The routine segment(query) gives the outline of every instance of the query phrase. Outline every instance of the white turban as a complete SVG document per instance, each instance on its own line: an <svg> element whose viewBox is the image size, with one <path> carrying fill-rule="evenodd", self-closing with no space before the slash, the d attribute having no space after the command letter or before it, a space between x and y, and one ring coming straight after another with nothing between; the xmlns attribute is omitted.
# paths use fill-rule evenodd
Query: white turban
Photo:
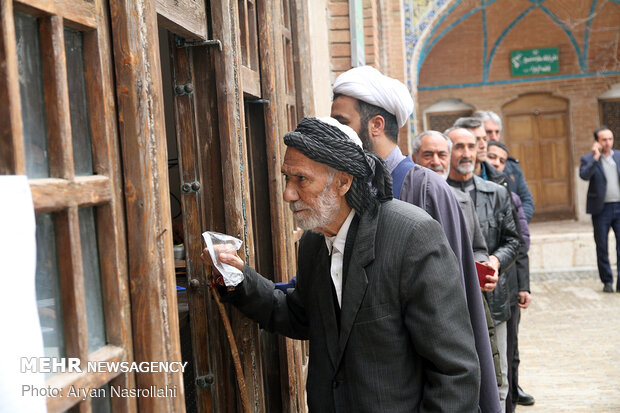
<svg viewBox="0 0 620 413"><path fill-rule="evenodd" d="M341 74L335 81L333 88L334 94L339 94L357 99L384 109L396 117L399 128L403 126L413 111L413 101L408 89L403 83L396 79L384 75L374 68L370 66L361 66L349 70Z"/></svg>
<svg viewBox="0 0 620 413"><path fill-rule="evenodd" d="M338 128L343 132L356 144L361 148L363 147L362 141L354 130L348 126L342 124L337 120L331 117L321 117L317 119L325 123L329 124Z"/></svg>

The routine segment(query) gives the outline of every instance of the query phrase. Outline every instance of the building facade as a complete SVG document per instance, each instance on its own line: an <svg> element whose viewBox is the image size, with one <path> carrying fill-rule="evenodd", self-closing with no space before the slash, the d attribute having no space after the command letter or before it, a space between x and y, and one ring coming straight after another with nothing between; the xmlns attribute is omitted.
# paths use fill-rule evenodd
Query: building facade
<svg viewBox="0 0 620 413"><path fill-rule="evenodd" d="M514 156L519 159L536 203L535 220L574 218L585 220L585 196L587 185L578 178L579 157L590 150L593 140L592 131L603 122L612 128L616 136L620 136L620 107L618 90L620 81L620 4L616 1L562 1L457 0L426 2L427 12L408 26L409 53L408 66L416 103L415 130L443 129L460 116L466 116L476 110L492 110L503 118L503 138Z"/></svg>
<svg viewBox="0 0 620 413"><path fill-rule="evenodd" d="M0 4L0 174L28 176L37 224L36 296L45 356L105 362L187 361L185 372L128 371L103 374L86 370L78 374L55 373L46 377L46 384L61 389L62 397L47 397L47 411L124 412L304 412L307 344L271 335L231 307L221 311L208 282L211 273L201 263L201 233L208 230L230 234L244 241L240 256L272 281L287 281L296 273L296 245L302 233L294 228L290 211L282 199L283 185L280 168L285 149L281 138L304 116L329 115L331 87L336 75L356 64L370 63L392 76L406 80L401 1L264 0L6 0ZM96 390L174 388L176 397L82 397L68 393L71 386Z"/></svg>

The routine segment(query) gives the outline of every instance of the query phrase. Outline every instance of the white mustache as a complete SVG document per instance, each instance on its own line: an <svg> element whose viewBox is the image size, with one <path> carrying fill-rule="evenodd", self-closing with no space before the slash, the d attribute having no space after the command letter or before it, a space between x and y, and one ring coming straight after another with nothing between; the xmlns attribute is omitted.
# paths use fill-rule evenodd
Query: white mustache
<svg viewBox="0 0 620 413"><path fill-rule="evenodd" d="M300 200L292 202L291 203L290 201L289 206L292 212L297 212L301 210L309 208L308 207L308 205L304 202Z"/></svg>

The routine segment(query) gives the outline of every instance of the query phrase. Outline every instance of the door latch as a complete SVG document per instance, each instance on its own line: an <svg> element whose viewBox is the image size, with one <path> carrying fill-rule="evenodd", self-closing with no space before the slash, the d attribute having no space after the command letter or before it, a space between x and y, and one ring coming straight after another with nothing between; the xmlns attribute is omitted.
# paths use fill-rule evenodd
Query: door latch
<svg viewBox="0 0 620 413"><path fill-rule="evenodd" d="M177 96L180 96L192 94L194 90L193 84L191 83L186 83L188 84L180 85L175 85L174 91Z"/></svg>
<svg viewBox="0 0 620 413"><path fill-rule="evenodd" d="M182 184L181 188L182 192L186 193L199 192L201 187L200 183L197 181L194 181L190 182L186 182Z"/></svg>
<svg viewBox="0 0 620 413"><path fill-rule="evenodd" d="M195 380L195 382L198 387L205 388L209 387L213 385L215 380L214 375L211 373L208 374L203 376L198 376Z"/></svg>

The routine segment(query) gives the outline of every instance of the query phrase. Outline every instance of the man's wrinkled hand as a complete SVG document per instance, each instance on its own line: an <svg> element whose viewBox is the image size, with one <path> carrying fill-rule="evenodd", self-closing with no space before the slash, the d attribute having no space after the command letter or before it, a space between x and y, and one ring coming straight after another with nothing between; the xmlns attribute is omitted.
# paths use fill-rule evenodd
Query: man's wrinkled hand
<svg viewBox="0 0 620 413"><path fill-rule="evenodd" d="M211 274L211 285L215 285L226 286L223 278L217 269L212 262L210 254L206 247L201 254L201 259L205 265L210 266L212 271Z"/></svg>
<svg viewBox="0 0 620 413"><path fill-rule="evenodd" d="M489 263L498 273L501 265L499 259L494 255L490 255L489 258Z"/></svg>
<svg viewBox="0 0 620 413"><path fill-rule="evenodd" d="M496 287L499 278L497 269L494 265L489 262L481 262L481 264L485 266L494 270L494 273L491 275L486 275L486 281L483 288L482 287L482 291L488 292L492 292Z"/></svg>
<svg viewBox="0 0 620 413"><path fill-rule="evenodd" d="M228 248L220 250L227 251L219 253L218 258L221 263L227 264L232 266L236 268L240 271L243 271L244 263L242 259L238 256L237 252ZM204 248L202 253L201 258L204 264L210 266L212 269L212 283L223 286L225 286L224 280L222 276L217 269L212 261L210 254L207 248Z"/></svg>

